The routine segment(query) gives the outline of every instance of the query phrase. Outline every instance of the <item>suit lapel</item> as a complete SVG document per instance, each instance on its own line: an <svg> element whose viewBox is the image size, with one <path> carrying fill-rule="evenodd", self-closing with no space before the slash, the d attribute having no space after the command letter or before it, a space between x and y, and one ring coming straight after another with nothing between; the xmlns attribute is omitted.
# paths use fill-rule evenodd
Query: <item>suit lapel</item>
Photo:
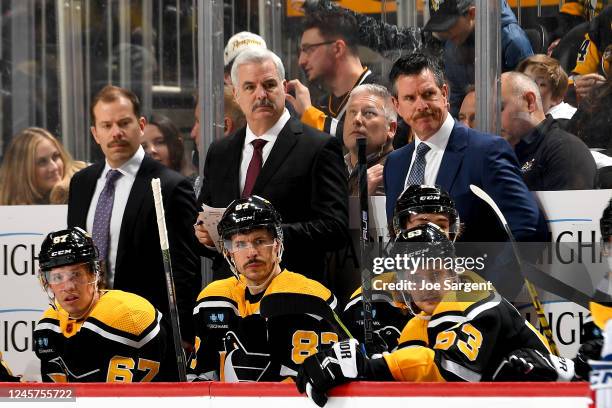
<svg viewBox="0 0 612 408"><path fill-rule="evenodd" d="M138 171L130 192L123 216L121 224L115 267L116 272L120 270L121 263L130 245L136 222L147 222L142 219L142 214L139 214L144 200L153 200L150 186L151 174L153 167L152 158L145 156Z"/></svg>
<svg viewBox="0 0 612 408"><path fill-rule="evenodd" d="M462 162L464 154L463 150L467 147L467 128L460 126L455 123L451 132L447 146L444 153L437 178L436 183L446 190L450 192Z"/></svg>
<svg viewBox="0 0 612 408"><path fill-rule="evenodd" d="M224 178L231 187L230 196L230 202L235 199L241 196L239 176L240 178L240 169L242 158L242 154L246 133L246 127L245 127L234 134L230 142L228 150L229 153L227 158L229 165L225 166L226 172Z"/></svg>
<svg viewBox="0 0 612 408"><path fill-rule="evenodd" d="M273 147L256 180L253 190L253 194L260 194L270 179L277 171L280 166L287 158L290 152L298 141L298 136L303 133L303 125L298 121L292 118L285 124L285 125L279 134Z"/></svg>
<svg viewBox="0 0 612 408"><path fill-rule="evenodd" d="M413 141L411 144L407 145L404 151L404 157L399 161L398 166L398 171L397 176L400 177L401 183L401 188L399 192L400 194L404 189L404 185L408 174L408 170L410 166L412 156L415 149L415 145Z"/></svg>

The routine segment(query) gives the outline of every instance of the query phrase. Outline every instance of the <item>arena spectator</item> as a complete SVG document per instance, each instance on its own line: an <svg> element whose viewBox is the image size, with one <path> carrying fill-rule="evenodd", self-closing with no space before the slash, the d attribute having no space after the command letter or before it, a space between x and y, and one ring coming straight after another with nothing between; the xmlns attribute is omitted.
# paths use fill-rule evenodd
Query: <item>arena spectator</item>
<svg viewBox="0 0 612 408"><path fill-rule="evenodd" d="M444 41L444 71L450 85L450 112L456 118L467 86L475 83L475 0L429 1L430 19L424 28L414 27L399 27L385 23L365 15L356 14L359 26L359 42L378 52L397 50L407 53L427 47L433 55L438 53L439 43L428 32L433 32ZM499 0L501 4L501 33L502 71L513 70L521 60L533 54L531 44L516 19L506 0ZM330 5L328 0L322 0L321 8L333 8L338 6Z"/></svg>
<svg viewBox="0 0 612 408"><path fill-rule="evenodd" d="M66 176L58 183L53 187L49 195L49 203L56 205L67 204L69 196L69 189L72 176L77 172L85 168L88 164L81 161L77 161L73 160L71 165L65 167Z"/></svg>
<svg viewBox="0 0 612 408"><path fill-rule="evenodd" d="M349 335L336 322L335 313L337 301L334 295L320 283L280 267L284 244L281 216L267 200L257 196L234 200L228 207L218 225L218 232L222 242L223 255L231 267L234 276L210 283L199 295L194 311L196 330L196 351L190 363L190 379L196 380L247 381L280 381L296 375L299 365L308 356Z"/></svg>
<svg viewBox="0 0 612 408"><path fill-rule="evenodd" d="M576 60L576 66L572 71L576 92L579 98L585 98L595 88L601 85L605 82L605 76L611 61L603 56L612 42L612 4L604 8L601 13L590 21L585 38L578 52Z"/></svg>
<svg viewBox="0 0 612 408"><path fill-rule="evenodd" d="M501 115L502 135L514 148L519 161L523 178L529 189L537 191L591 189L595 187L596 177L596 165L586 145L575 136L563 130L552 116L544 114L543 107L538 85L527 75L516 72L502 73L502 108Z"/></svg>
<svg viewBox="0 0 612 408"><path fill-rule="evenodd" d="M383 176L383 167L387 156L393 150L392 142L397 126L397 115L393 103L392 96L384 86L373 84L362 84L352 90L347 102L346 115L344 122L344 133L345 144L348 151L344 158L349 172L348 184L350 196L358 196L359 192L357 168L358 155L357 138L366 138L368 196L384 195Z"/></svg>
<svg viewBox="0 0 612 408"><path fill-rule="evenodd" d="M476 95L475 88L472 84L466 89L466 93L461 105L458 117L458 121L473 129L476 127Z"/></svg>
<svg viewBox="0 0 612 408"><path fill-rule="evenodd" d="M247 49L256 48L268 49L265 40L260 36L254 33L246 31L242 31L232 36L227 43L224 50L224 79L225 85L232 87L231 74L234 59L242 52Z"/></svg>
<svg viewBox="0 0 612 408"><path fill-rule="evenodd" d="M204 168L204 179L198 202L214 207L225 207L241 196L258 195L270 200L282 217L286 251L283 257L283 267L319 281L325 278L325 253L345 246L348 221L347 174L340 145L336 139L303 124L291 116L285 106L284 67L280 58L270 51L257 48L245 51L236 58L232 70L235 97L246 118L247 126L230 136L214 142L209 147ZM219 260L219 254L212 248L214 244L206 228L198 222L195 228L196 235L202 245L202 254ZM220 259L213 267L214 279L229 276L226 264Z"/></svg>
<svg viewBox="0 0 612 408"><path fill-rule="evenodd" d="M295 96L288 94L287 99L293 106L303 122L308 125L337 137L342 142L343 121L347 100L352 89L361 84L376 83L377 79L368 68L363 66L358 53L358 27L356 18L344 8L336 8L332 10L317 10L306 14L300 43L298 63L305 73L309 82L313 84L318 83L322 85L327 93L320 101L312 103L309 89L296 79L288 81L287 92L294 92Z"/></svg>
<svg viewBox="0 0 612 408"><path fill-rule="evenodd" d="M167 167L182 174L184 165L184 153L183 140L179 130L173 122L167 117L160 115L152 115L145 126L141 143L145 153L154 159L160 162Z"/></svg>
<svg viewBox="0 0 612 408"><path fill-rule="evenodd" d="M94 241L100 252L100 260L105 264L106 282L107 287L132 292L145 298L167 317L169 311L166 280L151 185L152 178L159 178L163 195L175 286L183 339L188 342L194 340L191 313L196 295L201 286L200 262L194 251L198 245L193 236L193 219L197 214L192 187L187 179L145 154L141 144L142 136L146 121L140 114L140 102L136 95L127 89L108 85L96 94L91 104L91 134L104 153L104 159L76 173L72 179L69 195L67 223L70 228L76 226L91 232Z"/></svg>
<svg viewBox="0 0 612 408"><path fill-rule="evenodd" d="M602 151L600 152L612 157L612 70L609 64L608 68L608 78L603 85L594 89L581 103L576 113L568 125L568 130L576 135L586 143L589 148ZM608 63L612 65L612 52L607 56Z"/></svg>
<svg viewBox="0 0 612 408"><path fill-rule="evenodd" d="M0 168L0 205L17 205L50 204L50 194L53 188L64 179L69 179L72 175L75 164L70 155L63 147L58 140L45 129L35 127L31 127L23 130L15 136L7 150Z"/></svg>
<svg viewBox="0 0 612 408"><path fill-rule="evenodd" d="M519 63L516 70L530 77L538 85L542 101L544 112L551 115L555 119L559 120L560 124L565 127L576 111L575 107L563 101L568 88L568 77L567 75L557 60L543 54L538 54L529 57Z"/></svg>

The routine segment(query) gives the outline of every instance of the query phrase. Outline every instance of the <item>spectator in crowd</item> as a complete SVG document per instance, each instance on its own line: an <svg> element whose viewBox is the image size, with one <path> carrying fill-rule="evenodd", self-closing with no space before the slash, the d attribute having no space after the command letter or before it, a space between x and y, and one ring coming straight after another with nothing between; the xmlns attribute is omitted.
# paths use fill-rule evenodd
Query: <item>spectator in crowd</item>
<svg viewBox="0 0 612 408"><path fill-rule="evenodd" d="M401 193L407 186L414 184L438 185L449 193L455 202L457 210L465 227L460 239L470 242L497 242L506 240L506 234L491 209L470 191L470 184L477 185L490 194L503 212L516 239L521 241L545 239L545 225L534 199L522 180L516 157L507 142L499 137L457 125L447 110L448 89L438 60L423 53L418 52L400 58L393 66L389 75L396 101L396 110L412 128L415 135L415 141L389 155L384 170L384 182L387 199L387 219L392 220L394 204Z"/></svg>
<svg viewBox="0 0 612 408"><path fill-rule="evenodd" d="M0 355L0 382L20 382L21 378L17 376L14 376L6 363L3 359L1 352Z"/></svg>
<svg viewBox="0 0 612 408"><path fill-rule="evenodd" d="M79 227L49 233L41 245L39 257L40 268L39 273L44 292L49 296L51 306L45 311L34 332L34 350L41 361L41 373L43 382L131 382L174 381L178 380L177 360L172 351L172 335L158 311L145 299L135 294L118 290L104 290L103 274L98 259L98 251L89 235Z"/></svg>
<svg viewBox="0 0 612 408"><path fill-rule="evenodd" d="M268 49L265 40L260 36L254 33L246 31L242 31L232 36L227 43L224 50L224 79L225 85L230 87L232 86L231 75L231 70L235 59L242 51L253 48L259 48Z"/></svg>
<svg viewBox="0 0 612 408"><path fill-rule="evenodd" d="M160 162L167 167L182 174L184 165L184 155L183 140L179 130L173 122L167 117L160 115L152 115L149 119L144 129L142 142L141 143L145 153L154 159Z"/></svg>
<svg viewBox="0 0 612 408"><path fill-rule="evenodd" d="M563 130L551 115L545 115L538 85L527 75L517 72L502 73L502 91L501 134L514 147L525 183L531 191L591 189L595 187L597 168L588 147L577 137Z"/></svg>
<svg viewBox="0 0 612 408"><path fill-rule="evenodd" d="M554 119L558 120L562 127L565 127L576 111L575 107L563 101L568 88L568 77L567 75L557 60L543 54L538 54L529 57L519 63L516 70L530 77L538 85L542 101L544 112L551 115Z"/></svg>
<svg viewBox="0 0 612 408"><path fill-rule="evenodd" d="M342 143L343 120L349 95L352 89L361 84L377 83L377 79L367 67L363 66L358 53L358 28L357 21L353 15L342 8L337 8L332 11L323 10L307 13L303 26L304 30L301 37L298 62L311 84L320 83L328 93L317 102L312 103L309 89L296 79L288 81L288 92L294 92L295 96L288 94L287 99L293 106L303 122L308 125L337 137Z"/></svg>
<svg viewBox="0 0 612 408"><path fill-rule="evenodd" d="M196 351L190 364L190 379L196 380L247 381L279 381L296 375L299 364L308 356L332 343L349 336L337 323L335 316L337 304L335 296L320 283L280 267L284 244L281 216L267 200L257 196L234 200L228 207L218 225L218 232L222 242L223 255L231 267L234 276L210 283L200 294L194 312L196 331Z"/></svg>
<svg viewBox="0 0 612 408"><path fill-rule="evenodd" d="M405 54L427 47L433 55L439 53L440 44L429 33L435 33L443 42L444 70L450 86L450 112L456 118L467 86L475 83L475 0L446 0L444 1L429 1L430 19L424 28L414 27L399 28L364 15L356 14L359 27L359 42L378 52L401 50ZM501 30L502 71L512 71L521 60L533 54L531 45L526 35L519 25L506 0L499 0L501 4ZM319 8L330 9L337 7L330 4L329 0L320 0Z"/></svg>
<svg viewBox="0 0 612 408"><path fill-rule="evenodd" d="M175 286L183 339L189 341L193 339L192 322L190 318L194 300L201 285L199 259L194 251L198 244L193 238L192 223L197 214L192 187L187 179L145 154L141 142L146 120L140 113L140 103L136 95L127 89L108 85L97 93L91 104L91 133L104 154L105 160L94 164L75 174L70 186L67 223L69 227L77 226L91 232L95 243L100 252L100 259L105 266L107 288L125 290L140 295L149 301L167 317L169 311L165 275L151 184L153 178L160 178L167 225Z"/></svg>
<svg viewBox="0 0 612 408"><path fill-rule="evenodd" d="M15 136L7 150L0 168L0 205L20 205L49 204L51 191L55 185L72 176L75 164L68 152L64 149L60 142L45 129L35 127L31 127L23 130Z"/></svg>
<svg viewBox="0 0 612 408"><path fill-rule="evenodd" d="M373 84L362 84L352 90L347 102L346 115L343 134L348 152L344 157L349 173L348 183L350 196L358 196L359 192L357 171L358 153L357 138L366 138L366 149L368 196L384 195L384 189L382 181L384 163L389 153L393 150L392 142L397 126L397 115L393 103L392 96L384 86Z"/></svg>
<svg viewBox="0 0 612 408"><path fill-rule="evenodd" d="M506 357L518 349L536 350L547 357L550 352L546 341L538 331L518 313L513 305L493 290L475 274L469 271L459 273L445 261L443 267L433 267L429 265L441 265L440 259L453 259L455 255L453 245L435 224L425 224L403 232L395 241L394 251L401 256L422 258L424 266L397 270L398 281L404 284L403 294L404 303L413 310L415 315L404 327L399 341L406 346L377 358L367 358L356 339L340 341L329 348L306 358L300 368L296 381L299 392L305 392L319 406L324 406L327 400L326 392L334 386L358 379L376 381L445 382L475 382L495 380L506 363ZM567 381L573 377L573 362L551 356L550 366L566 364L563 380ZM472 291L463 290L459 284L465 282L479 285ZM530 381L528 370L515 380ZM423 287L427 283L431 284L431 289Z"/></svg>
<svg viewBox="0 0 612 408"><path fill-rule="evenodd" d="M246 118L247 126L230 136L216 141L209 147L204 170L204 179L198 202L214 207L225 207L235 199L256 194L269 200L283 217L283 228L286 250L283 259L283 267L321 281L325 275L325 253L345 246L348 221L347 176L340 145L337 140L311 128L291 117L285 107L285 91L284 68L280 58L268 50L254 49L243 52L235 59L232 71L234 95ZM196 225L195 232L203 248L214 246L205 225ZM228 272L220 269L220 261L213 268L215 278L228 277ZM214 250L203 249L207 256L216 256Z"/></svg>
<svg viewBox="0 0 612 408"><path fill-rule="evenodd" d="M568 130L576 135L586 143L589 148L599 150L608 156L612 156L612 50L612 45L609 45L609 52L605 53L604 57L607 64L607 81L600 86L594 89L589 93L581 103L576 113L568 125Z"/></svg>
<svg viewBox="0 0 612 408"><path fill-rule="evenodd" d="M585 98L596 88L602 85L606 80L605 76L611 63L609 59L604 57L605 52L612 43L612 4L604 8L601 13L590 21L585 38L578 52L575 68L572 71L576 93L579 98Z"/></svg>
<svg viewBox="0 0 612 408"><path fill-rule="evenodd" d="M466 90L466 93L461 105L458 117L458 121L464 124L470 128L475 129L476 125L476 94L474 85L470 85Z"/></svg>
<svg viewBox="0 0 612 408"><path fill-rule="evenodd" d="M53 187L49 195L49 203L56 205L67 204L69 195L69 188L72 176L77 172L85 168L88 164L84 162L80 161L72 160L70 167L66 167L66 176L58 183Z"/></svg>

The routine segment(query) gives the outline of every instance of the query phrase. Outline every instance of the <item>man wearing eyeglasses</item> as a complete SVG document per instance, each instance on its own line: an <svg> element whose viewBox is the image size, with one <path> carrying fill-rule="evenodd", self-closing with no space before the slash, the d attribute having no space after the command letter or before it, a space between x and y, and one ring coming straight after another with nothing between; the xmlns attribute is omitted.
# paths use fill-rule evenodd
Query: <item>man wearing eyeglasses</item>
<svg viewBox="0 0 612 408"><path fill-rule="evenodd" d="M321 84L328 93L318 101L312 102L309 89L297 79L288 82L288 91L296 94L287 96L288 101L292 104L304 123L337 137L342 143L343 121L347 101L351 90L361 84L376 83L377 79L368 68L362 65L357 49L359 28L355 17L342 8L331 11L317 10L307 14L298 52L299 56L298 63L305 73L310 84Z"/></svg>
<svg viewBox="0 0 612 408"><path fill-rule="evenodd" d="M228 207L218 225L218 229L223 255L235 276L212 282L199 295L194 312L196 331L195 352L190 361L188 379L195 381L219 380L228 382L247 381L278 381L297 375L298 367L306 357L347 336L335 314L337 303L335 296L321 284L302 275L282 269L280 265L284 247L281 217L269 201L257 196L234 200Z"/></svg>
<svg viewBox="0 0 612 408"><path fill-rule="evenodd" d="M178 375L175 354L167 351L173 340L160 312L147 300L135 294L118 290L104 290L102 286L104 281L97 248L88 234L77 226L69 229L50 233L42 243L39 258L40 267L39 276L44 291L49 297L50 305L36 326L34 333L34 350L41 361L41 374L43 382L130 382L177 381Z"/></svg>

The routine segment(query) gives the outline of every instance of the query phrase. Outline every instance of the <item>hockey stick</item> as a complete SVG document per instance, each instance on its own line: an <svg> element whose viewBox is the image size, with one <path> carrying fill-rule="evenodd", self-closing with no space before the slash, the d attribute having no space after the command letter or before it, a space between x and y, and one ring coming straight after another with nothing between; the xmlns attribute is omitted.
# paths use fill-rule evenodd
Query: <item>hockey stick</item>
<svg viewBox="0 0 612 408"><path fill-rule="evenodd" d="M552 334L550 326L546 317L535 286L527 279L525 275L515 239L507 222L502 212L492 198L482 189L475 185L471 184L470 187L471 191L478 197L488 204L494 211L505 230L511 243L514 256L519 266L520 271L530 296L537 315L540 326L549 344L552 353L557 356L560 355Z"/></svg>
<svg viewBox="0 0 612 408"><path fill-rule="evenodd" d="M151 182L154 199L157 221L166 280L169 308L174 347L176 356L179 376L179 381L186 382L186 360L181 341L179 318L177 307L169 246L167 231L165 220L165 214L162 199L160 179L155 177Z"/></svg>
<svg viewBox="0 0 612 408"><path fill-rule="evenodd" d="M367 182L367 164L366 153L367 139L364 137L357 138L358 156L357 174L359 191L361 228L360 233L360 259L362 295L364 333L364 344L366 353L373 349L372 297L371 276L367 267L368 226L369 218L368 187Z"/></svg>

